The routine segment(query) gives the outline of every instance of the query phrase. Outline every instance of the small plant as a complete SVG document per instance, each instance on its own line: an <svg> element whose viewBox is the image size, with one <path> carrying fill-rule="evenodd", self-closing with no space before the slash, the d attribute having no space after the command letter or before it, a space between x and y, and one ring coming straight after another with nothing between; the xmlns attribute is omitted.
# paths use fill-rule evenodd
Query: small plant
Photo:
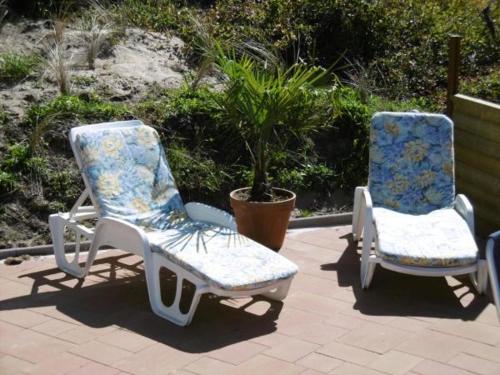
<svg viewBox="0 0 500 375"><path fill-rule="evenodd" d="M84 44L86 59L89 69L95 69L95 60L105 43L108 35L111 31L111 25L105 21L105 10L98 3L94 3L94 9L90 15L80 24L80 38Z"/></svg>
<svg viewBox="0 0 500 375"><path fill-rule="evenodd" d="M55 80L59 88L59 90L62 95L69 95L71 86L71 71L70 67L71 65L72 55L68 58L65 53L63 45L59 43L55 43L48 51L48 67L46 72Z"/></svg>
<svg viewBox="0 0 500 375"><path fill-rule="evenodd" d="M288 116L298 104L308 107L314 107L315 97L313 87L326 76L327 71L319 68L298 64L286 69L278 65L269 68L263 66L253 58L245 54L240 58L229 56L221 51L216 60L216 65L225 76L224 84L226 88L225 96L220 102L221 107L225 110L236 130L243 139L251 156L254 172L249 201L269 201L273 199L272 189L268 179L269 150L272 143L281 141L280 133L285 136L290 133L298 135L303 134L318 127L320 118L313 113L307 118L293 119Z"/></svg>
<svg viewBox="0 0 500 375"><path fill-rule="evenodd" d="M40 58L35 55L25 55L13 53L0 54L0 81L10 84L19 82L32 74L35 69L40 63Z"/></svg>

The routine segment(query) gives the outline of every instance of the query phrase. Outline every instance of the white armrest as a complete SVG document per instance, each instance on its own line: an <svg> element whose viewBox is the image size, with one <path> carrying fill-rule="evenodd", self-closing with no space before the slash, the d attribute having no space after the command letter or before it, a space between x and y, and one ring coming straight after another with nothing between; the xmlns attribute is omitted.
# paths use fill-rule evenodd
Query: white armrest
<svg viewBox="0 0 500 375"><path fill-rule="evenodd" d="M236 231L237 229L236 223L233 216L228 213L224 211L208 205L201 203L195 202L191 202L185 205L186 212L191 220L205 222L217 225L231 229Z"/></svg>
<svg viewBox="0 0 500 375"><path fill-rule="evenodd" d="M470 202L466 196L462 194L457 194L454 204L454 208L464 219L467 223L473 235L475 233L474 224L474 217L473 208Z"/></svg>
<svg viewBox="0 0 500 375"><path fill-rule="evenodd" d="M109 217L104 217L99 220L96 226L94 241L99 247L105 245L126 251L129 251L140 255L150 249L149 241L143 229L131 223L120 219Z"/></svg>

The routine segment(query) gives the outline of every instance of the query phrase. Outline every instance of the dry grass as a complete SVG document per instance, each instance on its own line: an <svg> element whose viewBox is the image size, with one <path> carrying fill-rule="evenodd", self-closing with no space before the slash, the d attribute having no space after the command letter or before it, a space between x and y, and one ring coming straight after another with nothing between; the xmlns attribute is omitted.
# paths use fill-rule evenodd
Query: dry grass
<svg viewBox="0 0 500 375"><path fill-rule="evenodd" d="M71 64L72 56L68 57L65 52L63 45L59 43L55 43L51 48L50 46L48 53L47 66L47 71L50 75L57 83L61 94L66 95L70 94L71 78Z"/></svg>
<svg viewBox="0 0 500 375"><path fill-rule="evenodd" d="M91 9L88 15L83 18L79 26L80 32L80 37L84 46L86 59L89 69L95 69L95 60L105 44L108 37L112 31L112 24L108 10L97 1L93 1Z"/></svg>

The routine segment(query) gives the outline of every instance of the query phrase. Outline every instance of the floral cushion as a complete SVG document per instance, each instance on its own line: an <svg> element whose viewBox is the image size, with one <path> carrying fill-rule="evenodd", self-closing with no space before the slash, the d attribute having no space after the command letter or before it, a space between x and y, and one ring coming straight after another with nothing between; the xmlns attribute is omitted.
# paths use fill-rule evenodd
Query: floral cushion
<svg viewBox="0 0 500 375"><path fill-rule="evenodd" d="M429 267L449 267L473 264L477 261L478 249L473 236L465 220L453 209L446 208L437 210L425 215L413 215L400 213L384 208L374 208L373 214L378 245L376 250L381 258L392 263L414 266Z"/></svg>
<svg viewBox="0 0 500 375"><path fill-rule="evenodd" d="M173 228L162 231L153 231L147 232L153 251L161 252L171 261L206 281L210 285L224 290L233 291L250 290L267 286L281 280L288 279L297 273L297 266L282 256L257 243L256 242L229 229L191 221L185 221Z"/></svg>
<svg viewBox="0 0 500 375"><path fill-rule="evenodd" d="M390 208L402 213L417 214L425 214L440 208L451 207L455 198L454 183L453 124L446 116L437 114L411 113L398 113L383 112L373 115L370 139L369 190L372 197L374 206Z"/></svg>
<svg viewBox="0 0 500 375"><path fill-rule="evenodd" d="M92 131L86 132L79 135L76 140L82 163L83 172L90 186L99 215L121 218L134 224L155 229L165 229L169 227L178 215L182 215L184 211L183 203L176 187L162 147L158 135L154 129L144 125L139 126Z"/></svg>

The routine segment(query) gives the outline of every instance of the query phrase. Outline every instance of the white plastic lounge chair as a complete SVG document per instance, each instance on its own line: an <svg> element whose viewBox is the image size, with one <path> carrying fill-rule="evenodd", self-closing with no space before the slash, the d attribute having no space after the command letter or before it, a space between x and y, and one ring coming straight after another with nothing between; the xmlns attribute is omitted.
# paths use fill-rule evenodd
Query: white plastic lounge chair
<svg viewBox="0 0 500 375"><path fill-rule="evenodd" d="M271 299L280 300L286 297L291 281L297 270L296 265L277 253L237 233L233 217L224 211L199 203L189 203L184 205L177 190L156 131L139 121L124 121L83 126L71 129L70 142L78 165L81 170L86 189L69 212L51 215L49 221L57 264L61 270L80 278L86 277L98 251L104 245L128 251L143 257L149 297L153 312L180 326L188 325L192 319L201 295L205 293L213 293L219 296L237 297L261 294ZM177 274L176 296L172 305L166 306L162 301L159 272L162 266ZM184 279L191 282L196 288L188 313L183 313L179 307ZM64 247L64 237L65 227L76 234L76 253L73 261L69 262L66 258ZM80 242L82 237L92 240L85 267L80 267L78 263ZM81 222L93 218L98 219L95 229L86 226ZM88 197L93 206L82 206Z"/></svg>
<svg viewBox="0 0 500 375"><path fill-rule="evenodd" d="M453 143L453 122L445 116L437 114L380 112L374 115L371 125L369 175L368 187L357 187L355 191L353 214L353 237L356 242L363 235L361 263L361 285L364 289L369 287L377 264L394 271L421 276L438 276L470 274L478 293L484 293L487 283L487 269L485 260L479 258L474 236L474 222L473 209L467 198L461 194L455 196ZM375 241L375 250L370 249Z"/></svg>
<svg viewBox="0 0 500 375"><path fill-rule="evenodd" d="M490 283L495 305L496 305L498 318L500 322L500 231L497 231L489 236L486 248L486 257L488 265L488 270L490 278Z"/></svg>

